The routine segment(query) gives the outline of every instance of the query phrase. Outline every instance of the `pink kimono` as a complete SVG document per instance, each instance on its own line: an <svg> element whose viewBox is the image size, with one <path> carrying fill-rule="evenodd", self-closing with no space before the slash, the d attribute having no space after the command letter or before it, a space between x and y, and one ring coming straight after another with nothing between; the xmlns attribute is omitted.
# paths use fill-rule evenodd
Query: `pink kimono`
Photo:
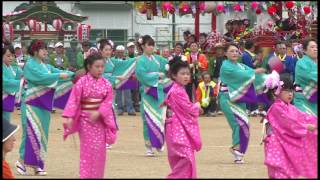
<svg viewBox="0 0 320 180"><path fill-rule="evenodd" d="M307 129L307 124L314 124L317 128L317 117L308 114L301 111L291 104L287 104L278 98L268 111L266 118L270 125L267 131L267 136L264 141L265 145L265 164L268 168L268 174L270 178L296 178L300 177L313 178L317 178L317 130L312 132Z"/></svg>
<svg viewBox="0 0 320 180"><path fill-rule="evenodd" d="M195 151L199 151L202 145L199 128L198 121L199 112L200 106L194 104L190 101L185 89L184 86L174 83L172 87L168 93L164 103L167 105L167 117L165 123L165 139L167 146L169 163L172 171L166 178L196 178L196 172Z"/></svg>
<svg viewBox="0 0 320 180"><path fill-rule="evenodd" d="M97 78L92 77L89 73L79 79L73 88L62 116L65 117L72 118L72 127L68 128L64 123L64 140L69 135L75 132L79 132L80 142L80 178L104 178L104 173L106 158L106 144L112 144L115 142L116 138L117 127L112 107L112 86L107 79L102 77L97 79ZM91 111L99 111L101 115L99 119L95 122L90 119Z"/></svg>

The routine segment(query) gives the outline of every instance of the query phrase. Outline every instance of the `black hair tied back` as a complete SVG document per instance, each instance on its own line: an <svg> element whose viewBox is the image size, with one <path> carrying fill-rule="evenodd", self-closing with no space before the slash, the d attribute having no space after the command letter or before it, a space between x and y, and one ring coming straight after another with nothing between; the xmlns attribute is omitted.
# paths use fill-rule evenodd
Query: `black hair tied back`
<svg viewBox="0 0 320 180"><path fill-rule="evenodd" d="M84 67L87 73L89 71L88 66L89 65L91 66L95 61L99 60L103 60L103 58L101 54L96 52L91 54L85 59L84 63Z"/></svg>
<svg viewBox="0 0 320 180"><path fill-rule="evenodd" d="M176 75L180 69L185 68L189 68L189 65L187 61L183 61L181 60L181 56L176 56L168 63L169 65L169 73L172 78L172 75Z"/></svg>

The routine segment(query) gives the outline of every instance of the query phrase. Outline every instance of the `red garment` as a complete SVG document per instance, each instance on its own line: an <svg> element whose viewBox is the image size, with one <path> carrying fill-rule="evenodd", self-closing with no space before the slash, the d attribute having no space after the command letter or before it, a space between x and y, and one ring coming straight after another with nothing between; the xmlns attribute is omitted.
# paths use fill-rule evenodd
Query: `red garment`
<svg viewBox="0 0 320 180"><path fill-rule="evenodd" d="M199 67L201 71L205 71L208 70L208 62L205 55L203 54L198 54L197 57L199 58L197 58L199 62ZM187 59L187 60L189 64L192 64L191 59L191 53L186 55Z"/></svg>
<svg viewBox="0 0 320 180"><path fill-rule="evenodd" d="M3 170L2 168L3 173L2 177L5 179L14 179L14 177L9 165L4 159L3 161Z"/></svg>

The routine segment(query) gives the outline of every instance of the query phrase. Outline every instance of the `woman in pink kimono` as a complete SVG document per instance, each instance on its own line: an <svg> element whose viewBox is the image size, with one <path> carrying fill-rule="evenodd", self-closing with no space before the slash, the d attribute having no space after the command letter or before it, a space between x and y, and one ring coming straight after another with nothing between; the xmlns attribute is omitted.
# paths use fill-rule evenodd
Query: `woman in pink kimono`
<svg viewBox="0 0 320 180"><path fill-rule="evenodd" d="M293 98L293 84L291 81L289 76L282 76L279 81L279 77L274 81L267 81L266 86L270 89L277 87L273 92L276 98L273 104L269 109L264 123L266 127L266 137L264 138L265 152L265 159L264 163L268 169L268 174L270 178L296 178L300 177L311 178L317 178L317 117L303 112L290 103Z"/></svg>
<svg viewBox="0 0 320 180"><path fill-rule="evenodd" d="M190 102L189 98L184 86L189 83L190 77L190 71L188 63L179 60L170 61L169 69L171 78L175 81L171 89L170 89L164 102L167 107L167 113L165 123L165 139L167 146L169 163L172 171L166 178L197 178L196 172L195 151L199 151L202 145L198 122L198 117L202 110L200 104Z"/></svg>
<svg viewBox="0 0 320 180"><path fill-rule="evenodd" d="M75 132L79 132L80 144L80 178L103 178L104 176L105 163L106 159L106 151L105 147L106 143L111 144L115 143L117 127L112 109L112 96L113 98L112 86L107 79L102 77L104 70L105 62L101 55L97 53L89 55L85 61L85 68L88 73L79 79L73 88L65 109L63 113L63 117L67 118L64 124L64 140L69 135Z"/></svg>

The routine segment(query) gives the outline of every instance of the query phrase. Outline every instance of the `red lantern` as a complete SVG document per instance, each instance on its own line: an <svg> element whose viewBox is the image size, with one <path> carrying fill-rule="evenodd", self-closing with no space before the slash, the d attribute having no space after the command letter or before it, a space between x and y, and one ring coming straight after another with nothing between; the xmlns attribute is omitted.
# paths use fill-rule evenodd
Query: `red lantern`
<svg viewBox="0 0 320 180"><path fill-rule="evenodd" d="M241 11L241 7L240 4L235 4L233 7L234 10L237 11Z"/></svg>
<svg viewBox="0 0 320 180"><path fill-rule="evenodd" d="M182 11L186 13L187 12L188 12L190 8L188 4L184 4L182 7Z"/></svg>
<svg viewBox="0 0 320 180"><path fill-rule="evenodd" d="M275 6L272 6L268 7L267 11L270 15L274 15L275 14L277 10Z"/></svg>
<svg viewBox="0 0 320 180"><path fill-rule="evenodd" d="M294 2L292 1L288 1L289 2L286 2L285 6L287 7L285 8L292 9L294 6Z"/></svg>
<svg viewBox="0 0 320 180"><path fill-rule="evenodd" d="M252 8L255 9L258 7L259 3L257 2L252 2L251 5Z"/></svg>
<svg viewBox="0 0 320 180"><path fill-rule="evenodd" d="M52 21L54 22L52 24L54 28L58 31L60 31L62 27L62 20L60 19L56 19Z"/></svg>
<svg viewBox="0 0 320 180"><path fill-rule="evenodd" d="M202 12L204 12L205 8L205 3L203 2L202 1L199 5L199 10Z"/></svg>
<svg viewBox="0 0 320 180"><path fill-rule="evenodd" d="M29 29L31 30L35 30L36 28L37 21L33 19L30 19L28 22Z"/></svg>
<svg viewBox="0 0 320 180"><path fill-rule="evenodd" d="M256 14L261 14L262 10L261 12L261 9L256 9Z"/></svg>
<svg viewBox="0 0 320 180"><path fill-rule="evenodd" d="M91 27L90 25L80 24L79 22L77 29L77 36L79 41L89 40Z"/></svg>
<svg viewBox="0 0 320 180"><path fill-rule="evenodd" d="M168 2L164 2L162 5L162 8L167 11L171 10L173 6L172 3Z"/></svg>
<svg viewBox="0 0 320 180"><path fill-rule="evenodd" d="M3 32L2 36L3 34L2 38L3 36L3 41L6 39L12 42L14 38L14 32L13 25L12 23L8 24L7 23L3 23L3 31L1 32Z"/></svg>
<svg viewBox="0 0 320 180"><path fill-rule="evenodd" d="M311 12L311 8L308 6L304 6L303 9L305 14L309 14Z"/></svg>
<svg viewBox="0 0 320 180"><path fill-rule="evenodd" d="M41 31L41 22L36 22L36 29L35 27L34 31Z"/></svg>
<svg viewBox="0 0 320 180"><path fill-rule="evenodd" d="M224 5L220 4L219 5L218 4L216 8L218 12L222 12L224 9Z"/></svg>

